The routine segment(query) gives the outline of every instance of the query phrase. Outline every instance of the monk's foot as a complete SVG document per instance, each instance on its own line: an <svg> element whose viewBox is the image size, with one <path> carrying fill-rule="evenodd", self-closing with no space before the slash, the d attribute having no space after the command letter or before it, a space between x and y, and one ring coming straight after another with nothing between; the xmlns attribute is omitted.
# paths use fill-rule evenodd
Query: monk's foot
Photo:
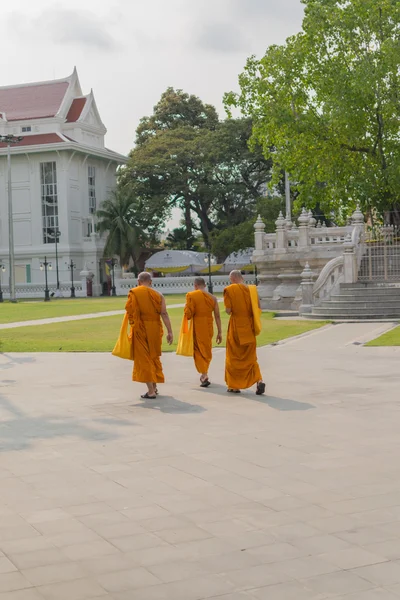
<svg viewBox="0 0 400 600"><path fill-rule="evenodd" d="M262 381L261 381L257 383L256 394L257 395L262 395L265 393L266 387L265 383Z"/></svg>
<svg viewBox="0 0 400 600"><path fill-rule="evenodd" d="M156 399L156 395L150 395L147 391L145 394L141 395L141 398L144 399Z"/></svg>
<svg viewBox="0 0 400 600"><path fill-rule="evenodd" d="M202 375L200 378L200 387L205 388L209 387L211 384L211 382L209 380L207 375Z"/></svg>
<svg viewBox="0 0 400 600"><path fill-rule="evenodd" d="M228 388L227 391L229 393L239 394L242 392L238 389L232 388Z"/></svg>

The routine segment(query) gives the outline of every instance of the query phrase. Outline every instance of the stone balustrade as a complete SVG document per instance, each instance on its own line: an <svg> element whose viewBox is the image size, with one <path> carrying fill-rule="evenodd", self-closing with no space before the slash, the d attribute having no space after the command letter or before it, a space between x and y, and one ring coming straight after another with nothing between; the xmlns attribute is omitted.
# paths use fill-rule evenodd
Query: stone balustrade
<svg viewBox="0 0 400 600"><path fill-rule="evenodd" d="M297 225L289 221L280 213L276 223L276 232L265 234L265 226L260 216L255 223L255 250L253 256L253 262L257 267L259 275L259 293L262 307L266 309L288 309L297 310L301 307L307 307L327 298L337 287L341 281L348 282L356 281L357 275L363 252L362 242L364 227L364 217L358 207L347 226L339 227L329 227L316 221L311 212L304 209L299 217ZM312 299L309 292L313 286ZM316 280L320 280L315 290Z"/></svg>

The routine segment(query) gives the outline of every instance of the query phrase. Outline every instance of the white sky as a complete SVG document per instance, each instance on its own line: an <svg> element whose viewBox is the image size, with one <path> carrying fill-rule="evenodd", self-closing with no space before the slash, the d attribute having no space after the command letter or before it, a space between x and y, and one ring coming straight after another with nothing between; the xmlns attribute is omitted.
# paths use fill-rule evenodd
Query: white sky
<svg viewBox="0 0 400 600"><path fill-rule="evenodd" d="M53 0L15 0L2 3L0 49L0 85L6 85L64 77L70 74L76 64L84 94L93 89L102 119L108 129L107 146L125 154L131 149L140 117L151 113L161 94L169 85L200 96L203 101L214 104L223 115L222 98L225 91L237 89L237 78L250 54L261 56L269 45L283 42L286 37L300 30L302 15L301 0L149 0L70 0L66 3Z"/></svg>

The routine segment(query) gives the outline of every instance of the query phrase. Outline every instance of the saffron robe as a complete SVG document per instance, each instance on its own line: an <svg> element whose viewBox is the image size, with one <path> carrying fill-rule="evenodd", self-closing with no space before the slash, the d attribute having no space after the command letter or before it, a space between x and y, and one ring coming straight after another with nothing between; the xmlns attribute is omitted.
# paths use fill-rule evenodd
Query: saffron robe
<svg viewBox="0 0 400 600"><path fill-rule="evenodd" d="M201 290L197 290L187 294L186 299L186 304L184 310L184 317L193 323L193 353L195 365L198 372L202 374L208 373L209 366L212 359L213 319L213 315L215 307L215 298L210 294Z"/></svg>
<svg viewBox="0 0 400 600"><path fill-rule="evenodd" d="M247 389L262 379L260 370L257 359L256 346L256 341L253 309L250 291L247 285L243 284L233 284L224 289L224 303L226 308L231 309L227 338L226 351L225 379L228 388L239 389Z"/></svg>
<svg viewBox="0 0 400 600"><path fill-rule="evenodd" d="M161 349L163 330L161 319L162 297L157 291L145 286L138 286L129 292L125 309L128 315L130 324L132 325L133 367L133 373L132 377L133 381L145 383L164 383L164 377L160 358L162 353Z"/></svg>

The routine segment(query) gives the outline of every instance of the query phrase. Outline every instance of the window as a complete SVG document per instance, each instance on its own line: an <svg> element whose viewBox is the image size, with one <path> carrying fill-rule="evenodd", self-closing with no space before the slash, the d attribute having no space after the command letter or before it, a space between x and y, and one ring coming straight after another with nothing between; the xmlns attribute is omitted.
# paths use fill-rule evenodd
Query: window
<svg viewBox="0 0 400 600"><path fill-rule="evenodd" d="M58 206L57 183L56 162L40 163L41 179L41 192L42 212L43 234L43 243L46 244L55 242L55 233L58 229Z"/></svg>
<svg viewBox="0 0 400 600"><path fill-rule="evenodd" d="M26 266L26 283L31 283L31 266L32 265L28 264Z"/></svg>
<svg viewBox="0 0 400 600"><path fill-rule="evenodd" d="M94 214L96 211L96 198L95 183L95 179L96 175L94 166L88 166L88 184L89 206L89 214Z"/></svg>
<svg viewBox="0 0 400 600"><path fill-rule="evenodd" d="M32 131L31 126L24 126L26 127L22 127L21 129L23 133L26 132L30 132Z"/></svg>

